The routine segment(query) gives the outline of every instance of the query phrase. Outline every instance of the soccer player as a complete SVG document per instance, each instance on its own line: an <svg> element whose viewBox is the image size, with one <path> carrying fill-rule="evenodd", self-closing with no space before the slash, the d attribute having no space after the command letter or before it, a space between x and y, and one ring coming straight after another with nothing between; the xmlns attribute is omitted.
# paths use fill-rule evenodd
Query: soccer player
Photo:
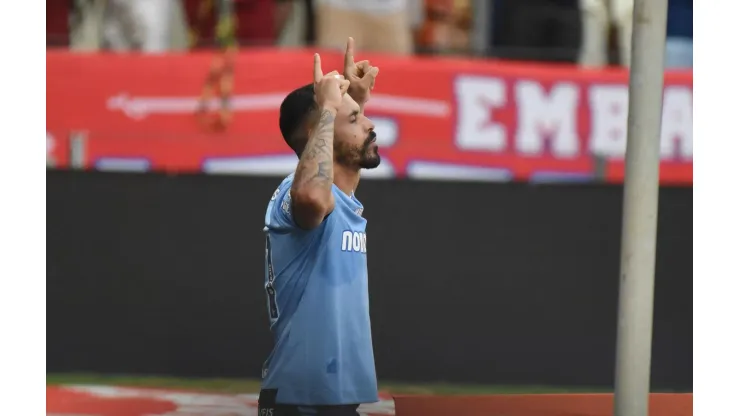
<svg viewBox="0 0 740 416"><path fill-rule="evenodd" d="M268 311L275 344L263 367L263 378L259 401L259 416L342 416L357 415L358 404L378 401L377 386L372 345L368 294L366 220L362 217L363 206L355 196L361 169L377 168L380 161L373 124L363 113L379 70L366 61L355 63L353 41L350 37L345 55L344 77L335 72L323 75L319 54L314 55L313 83L289 93L280 107L280 129L285 140L300 158L296 170L282 182L269 202L265 218L266 248L266 268L265 285Z"/></svg>

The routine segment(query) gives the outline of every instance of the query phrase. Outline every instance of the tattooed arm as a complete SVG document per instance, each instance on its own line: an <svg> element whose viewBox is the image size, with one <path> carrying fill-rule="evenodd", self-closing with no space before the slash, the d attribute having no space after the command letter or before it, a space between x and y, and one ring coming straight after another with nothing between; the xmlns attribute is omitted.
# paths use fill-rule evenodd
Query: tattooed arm
<svg viewBox="0 0 740 416"><path fill-rule="evenodd" d="M333 148L335 109L326 107L321 109L318 122L311 131L310 135L297 167L291 190L293 217L297 225L305 229L312 229L320 225L324 218L333 210L335 202L332 192L332 186L334 178L333 165Z"/></svg>
<svg viewBox="0 0 740 416"><path fill-rule="evenodd" d="M333 211L335 202L332 192L332 186L334 179L333 161L334 131L334 121L338 110L342 105L342 97L343 93L349 85L349 81L334 73L324 75L321 66L320 54L314 54L314 97L320 111L318 121L310 128L308 139L300 158L293 181L291 192L293 219L299 227L306 229L313 229L320 225L325 217Z"/></svg>

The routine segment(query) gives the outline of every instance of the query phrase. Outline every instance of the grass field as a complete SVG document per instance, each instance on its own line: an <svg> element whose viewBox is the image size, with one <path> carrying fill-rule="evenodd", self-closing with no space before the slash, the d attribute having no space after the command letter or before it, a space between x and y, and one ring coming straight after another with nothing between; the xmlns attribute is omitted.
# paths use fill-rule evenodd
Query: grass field
<svg viewBox="0 0 740 416"><path fill-rule="evenodd" d="M259 389L259 380L255 379L199 378L184 378L123 375L105 375L74 373L76 374L47 374L46 385L68 385L72 384L128 386L133 387L165 388L223 393L257 393ZM565 388L561 387L535 386L468 385L464 384L436 383L412 384L392 382L380 382L380 389L386 392L398 394L441 394L446 395L471 394L568 393L608 392L608 390L582 387Z"/></svg>

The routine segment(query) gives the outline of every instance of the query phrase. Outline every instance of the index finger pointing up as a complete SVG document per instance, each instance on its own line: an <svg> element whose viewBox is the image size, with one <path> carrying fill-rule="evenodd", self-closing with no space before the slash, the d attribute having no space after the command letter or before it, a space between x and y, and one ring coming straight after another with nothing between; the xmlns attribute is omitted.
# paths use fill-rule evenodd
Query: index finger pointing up
<svg viewBox="0 0 740 416"><path fill-rule="evenodd" d="M320 56L317 52L314 56L314 65L313 74L314 82L316 83L320 81L323 77L323 72L321 66L321 61Z"/></svg>
<svg viewBox="0 0 740 416"><path fill-rule="evenodd" d="M354 39L350 36L347 41L346 49L344 59L344 64L345 70L351 69L354 65Z"/></svg>

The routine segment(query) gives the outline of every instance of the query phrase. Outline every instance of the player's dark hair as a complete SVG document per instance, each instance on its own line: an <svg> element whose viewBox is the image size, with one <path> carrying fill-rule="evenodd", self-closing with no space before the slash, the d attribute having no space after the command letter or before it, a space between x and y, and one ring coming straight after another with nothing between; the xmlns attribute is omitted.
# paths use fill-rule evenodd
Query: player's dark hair
<svg viewBox="0 0 740 416"><path fill-rule="evenodd" d="M317 107L314 97L314 93L313 84L308 84L293 91L285 98L281 104L280 109L279 124L282 136L286 142L296 153L299 157L304 148L307 141L305 126Z"/></svg>

